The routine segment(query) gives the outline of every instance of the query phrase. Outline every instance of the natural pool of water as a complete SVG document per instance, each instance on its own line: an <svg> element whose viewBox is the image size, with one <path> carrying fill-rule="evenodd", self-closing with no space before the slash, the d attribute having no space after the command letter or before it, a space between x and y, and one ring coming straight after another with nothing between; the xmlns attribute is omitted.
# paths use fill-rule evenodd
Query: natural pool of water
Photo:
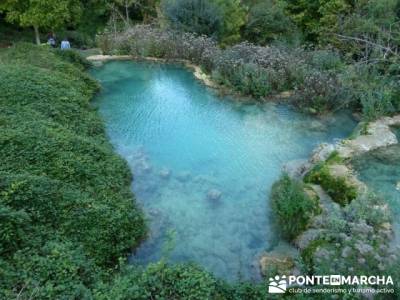
<svg viewBox="0 0 400 300"><path fill-rule="evenodd" d="M395 233L394 245L396 246L400 245L400 145L399 144L379 149L367 153L353 159L352 164L355 169L358 173L359 178L367 184L375 193L384 198L384 199L390 206L393 216L394 233ZM397 133L397 137L400 138L400 130L393 129Z"/></svg>
<svg viewBox="0 0 400 300"><path fill-rule="evenodd" d="M163 257L173 262L192 261L201 265L218 276L229 280L252 279L256 276L255 264L256 256L273 245L276 239L269 218L268 196L272 184L280 176L283 163L296 159L308 158L312 149L322 142L331 142L335 139L347 137L356 124L348 114L343 113L321 119L305 116L284 105L245 103L226 97L218 97L215 91L209 89L196 80L190 71L178 65L125 61L115 61L93 69L92 73L101 83L104 89L94 101L105 121L107 133L117 152L126 159L134 174L132 187L138 201L143 207L150 222L151 231L150 236L132 257L132 261L143 264L158 260Z"/></svg>

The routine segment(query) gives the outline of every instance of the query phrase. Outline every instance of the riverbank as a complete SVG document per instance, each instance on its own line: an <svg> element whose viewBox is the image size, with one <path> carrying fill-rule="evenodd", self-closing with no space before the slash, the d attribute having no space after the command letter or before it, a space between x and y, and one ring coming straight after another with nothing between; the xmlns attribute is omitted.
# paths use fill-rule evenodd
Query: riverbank
<svg viewBox="0 0 400 300"><path fill-rule="evenodd" d="M85 58L88 60L94 62L103 62L115 60L142 60L152 62L171 63L175 63L182 64L193 71L193 75L206 86L217 89L222 88L218 85L212 81L211 77L202 71L201 67L195 65L188 60L178 59L167 59L152 57L140 57L128 55L106 55L101 54L97 55L92 55Z"/></svg>
<svg viewBox="0 0 400 300"><path fill-rule="evenodd" d="M292 163L288 163L285 170L293 180L302 182L320 202L321 212L309 221L308 228L293 240L289 241L297 251L297 255L276 255L276 251L268 252L261 256L260 263L263 273L268 274L275 268L279 267L289 274L304 272L310 272L315 275L332 274L345 274L358 271L364 274L380 274L391 275L398 281L399 275L397 270L400 264L397 249L393 248L391 241L400 233L393 230L393 222L387 201L372 194L366 184L359 179L352 166L352 159L374 150L399 144L392 127L400 126L400 114L392 117L384 117L368 124L362 123L351 137L333 144L323 144L318 147L308 161ZM282 267L281 261L287 262Z"/></svg>

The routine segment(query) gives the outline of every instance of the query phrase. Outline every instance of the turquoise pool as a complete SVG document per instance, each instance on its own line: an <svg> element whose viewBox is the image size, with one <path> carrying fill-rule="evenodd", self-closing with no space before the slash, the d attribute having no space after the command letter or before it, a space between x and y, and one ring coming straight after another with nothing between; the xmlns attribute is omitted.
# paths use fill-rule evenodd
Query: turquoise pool
<svg viewBox="0 0 400 300"><path fill-rule="evenodd" d="M395 237L394 242L394 246L400 246L400 144L378 149L355 158L352 162L353 166L358 173L359 178L363 181L378 195L384 198L389 205L393 216L393 221ZM397 129L397 135L400 139L400 130Z"/></svg>
<svg viewBox="0 0 400 300"><path fill-rule="evenodd" d="M313 148L322 142L329 142L348 136L356 124L346 112L320 119L303 115L284 105L250 103L219 96L196 80L190 71L178 65L127 61L114 61L93 69L92 74L101 82L103 89L94 102L105 120L107 133L117 152L126 159L134 174L132 187L149 220L151 232L149 237L131 258L133 262L144 264L164 258L172 262L196 262L217 275L228 280L247 280L257 278L257 255L274 245L278 239L271 226L268 196L272 184L279 177L284 163L295 159L308 158Z"/></svg>

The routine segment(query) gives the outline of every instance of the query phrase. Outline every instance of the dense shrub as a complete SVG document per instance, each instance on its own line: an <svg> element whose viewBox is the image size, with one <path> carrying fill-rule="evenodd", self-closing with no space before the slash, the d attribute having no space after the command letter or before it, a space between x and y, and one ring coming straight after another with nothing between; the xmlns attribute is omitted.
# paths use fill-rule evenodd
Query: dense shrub
<svg viewBox="0 0 400 300"><path fill-rule="evenodd" d="M346 103L345 101L341 101L340 97L342 96L341 89L341 85L335 75L328 72L323 72L316 70L307 70L304 75L302 82L296 84L293 98L298 107L302 107L313 113L322 113L345 107Z"/></svg>
<svg viewBox="0 0 400 300"><path fill-rule="evenodd" d="M111 146L106 140L103 126L96 112L90 106L89 101L98 87L97 83L81 71L88 66L72 52L61 53L42 47L20 44L0 54L0 162L0 253L4 267L0 282L1 298L15 298L18 293L39 299L72 298L86 298L100 274L116 265L120 257L125 255L141 241L145 234L145 228L142 213L136 206L130 190L131 176L128 168L124 161L114 154Z"/></svg>
<svg viewBox="0 0 400 300"><path fill-rule="evenodd" d="M169 30L162 30L156 27L149 25L137 25L129 29L115 37L111 35L98 36L108 48L115 51L140 57L153 57L169 59L183 59L188 60L202 67L209 72L213 67L213 58L218 55L220 50L214 40L205 36L200 36L190 33L185 33Z"/></svg>
<svg viewBox="0 0 400 300"><path fill-rule="evenodd" d="M97 299L183 299L215 299L218 285L216 280L212 275L193 265L178 265L168 266L162 261L155 264L149 265L145 270L141 270L134 267L128 267L121 275L117 276L111 286L105 285L100 285L97 294Z"/></svg>
<svg viewBox="0 0 400 300"><path fill-rule="evenodd" d="M319 202L317 198L314 198L305 193L303 184L292 179L288 175L284 174L282 178L273 185L271 192L271 203L273 211L276 216L279 227L284 237L290 241L296 237L307 228L309 222L314 215L320 213Z"/></svg>
<svg viewBox="0 0 400 300"><path fill-rule="evenodd" d="M209 273L194 265L188 264L167 265L165 262L161 261L154 264L150 264L145 270L133 266L125 267L121 273L115 277L114 281L110 283L104 283L99 284L95 292L95 298L103 300L120 299L171 299L184 300L188 299L199 300L208 299L231 300L250 300L269 299L268 289L268 285L264 280L258 283L242 282L244 283L229 284L221 280L215 278Z"/></svg>
<svg viewBox="0 0 400 300"><path fill-rule="evenodd" d="M335 208L326 215L320 225L321 233L302 253L302 259L307 258L304 262L306 266L305 270L312 270L314 275L333 274L357 274L366 276L387 275L391 275L395 284L395 293L391 299L397 299L399 295L398 287L400 260L397 250L390 246L393 235L390 224L391 214L387 206L383 200L373 195L364 194L353 200L349 205L344 208Z"/></svg>
<svg viewBox="0 0 400 300"><path fill-rule="evenodd" d="M59 56L64 60L73 64L75 65L73 66L79 67L84 69L88 69L91 65L90 61L86 60L84 57L79 54L77 50L71 49L67 51L65 50L57 49L55 53Z"/></svg>
<svg viewBox="0 0 400 300"><path fill-rule="evenodd" d="M342 84L336 73L343 67L338 53L331 51L319 51L315 53L301 49L289 49L277 46L265 47L255 45L247 42L243 42L221 50L212 38L195 34L163 29L148 25L136 25L117 35L107 34L98 37L105 52L110 53L120 53L143 57L148 56L169 59L184 59L202 67L204 71L209 72L214 81L242 94L260 98L271 96L284 91L294 90L295 94L291 101L302 109L315 113L323 113L328 110L344 108L348 103L342 92Z"/></svg>
<svg viewBox="0 0 400 300"><path fill-rule="evenodd" d="M56 237L52 237L52 241L46 242L42 246L38 245L34 248L27 248L19 250L13 253L10 260L0 260L0 274L1 280L0 299L58 299L62 298L67 299L91 299L91 292L88 287L92 286L99 280L101 272L95 265L76 244L65 241L58 241Z"/></svg>
<svg viewBox="0 0 400 300"><path fill-rule="evenodd" d="M397 75L389 72L384 72L384 66L355 65L347 67L345 71L341 75L341 80L344 84L344 90L347 95L346 96L356 109L361 110L364 121L372 121L382 116L394 114L400 112L400 89L398 83Z"/></svg>
<svg viewBox="0 0 400 300"><path fill-rule="evenodd" d="M215 57L213 75L216 80L244 94L259 97L263 97L279 91L290 89L294 86L292 80L294 77L292 71L292 66L301 64L301 58L296 58L286 51L276 47L262 47L247 43L240 43L225 50Z"/></svg>

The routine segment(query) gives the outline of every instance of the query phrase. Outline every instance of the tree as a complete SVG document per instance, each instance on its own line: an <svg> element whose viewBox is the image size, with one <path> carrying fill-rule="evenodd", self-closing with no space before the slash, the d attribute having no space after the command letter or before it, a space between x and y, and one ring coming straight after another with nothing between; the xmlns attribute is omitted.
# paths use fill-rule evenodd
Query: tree
<svg viewBox="0 0 400 300"><path fill-rule="evenodd" d="M162 2L162 9L164 14L169 21L172 27L175 29L203 34L216 37L222 25L222 11L213 1L209 0L166 0Z"/></svg>
<svg viewBox="0 0 400 300"><path fill-rule="evenodd" d="M242 6L240 0L214 0L220 8L223 14L223 19L222 27L219 34L220 41L224 45L228 44L232 44L239 41L241 37L240 34L241 28L245 25L246 21L247 13L246 9Z"/></svg>
<svg viewBox="0 0 400 300"><path fill-rule="evenodd" d="M164 14L173 28L177 29L215 37L223 44L232 44L240 39L240 29L245 24L246 18L246 10L242 6L239 0L164 0L161 5Z"/></svg>
<svg viewBox="0 0 400 300"><path fill-rule="evenodd" d="M345 15L351 11L351 0L285 0L287 4L287 9L294 22L302 29L308 40L313 42L317 42L321 36L326 36L325 33L329 32L333 32L339 28L344 15Z"/></svg>
<svg viewBox="0 0 400 300"><path fill-rule="evenodd" d="M125 20L126 23L129 23L130 21L129 11L132 6L138 4L138 0L115 0L115 1L118 6L122 6L124 10Z"/></svg>
<svg viewBox="0 0 400 300"><path fill-rule="evenodd" d="M39 28L54 29L58 28L66 24L76 23L80 18L82 11L80 0L32 0L28 1L24 0L3 0L0 4L0 12L6 12L6 19L8 22L15 23L23 27L34 27L36 43L40 44Z"/></svg>
<svg viewBox="0 0 400 300"><path fill-rule="evenodd" d="M365 60L374 59L385 59L391 56L398 57L398 53L400 42L400 21L398 14L399 0L363 0L356 3L351 13L344 19L343 24L340 29L335 32L336 46L343 51L353 54L356 58Z"/></svg>
<svg viewBox="0 0 400 300"><path fill-rule="evenodd" d="M245 35L248 40L254 43L264 45L272 41L290 38L297 29L291 19L285 14L285 3L281 1L271 0L266 0L258 3L251 7L245 30Z"/></svg>

